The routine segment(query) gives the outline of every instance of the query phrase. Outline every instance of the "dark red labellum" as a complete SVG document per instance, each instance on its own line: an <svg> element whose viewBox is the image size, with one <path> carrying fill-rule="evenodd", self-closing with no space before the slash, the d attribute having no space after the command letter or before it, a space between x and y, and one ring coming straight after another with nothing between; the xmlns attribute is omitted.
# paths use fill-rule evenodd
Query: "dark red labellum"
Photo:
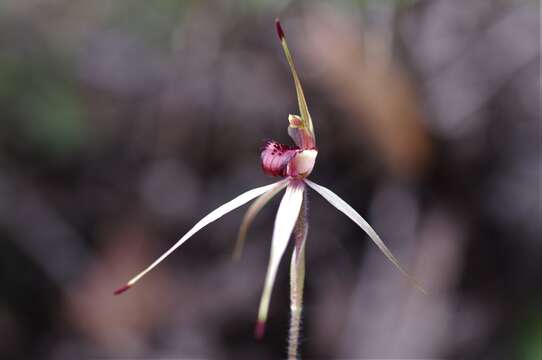
<svg viewBox="0 0 542 360"><path fill-rule="evenodd" d="M283 177L287 175L287 166L291 159L297 155L299 148L295 147L290 147L286 145L280 144L274 141L269 141L264 144L261 154L262 166L264 173L273 176L279 176Z"/></svg>

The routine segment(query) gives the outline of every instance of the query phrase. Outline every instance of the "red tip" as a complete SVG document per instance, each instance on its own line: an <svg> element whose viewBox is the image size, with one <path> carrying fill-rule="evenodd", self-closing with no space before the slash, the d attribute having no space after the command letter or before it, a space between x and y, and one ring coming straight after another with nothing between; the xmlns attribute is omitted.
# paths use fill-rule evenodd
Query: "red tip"
<svg viewBox="0 0 542 360"><path fill-rule="evenodd" d="M284 32L281 26L280 21L277 17L275 20L276 31L279 38L282 41L285 36Z"/></svg>
<svg viewBox="0 0 542 360"><path fill-rule="evenodd" d="M114 295L119 295L123 293L129 289L130 289L131 285L126 284L114 291Z"/></svg>
<svg viewBox="0 0 542 360"><path fill-rule="evenodd" d="M258 320L256 324L254 334L255 338L259 340L263 338L265 331L265 323L262 321Z"/></svg>

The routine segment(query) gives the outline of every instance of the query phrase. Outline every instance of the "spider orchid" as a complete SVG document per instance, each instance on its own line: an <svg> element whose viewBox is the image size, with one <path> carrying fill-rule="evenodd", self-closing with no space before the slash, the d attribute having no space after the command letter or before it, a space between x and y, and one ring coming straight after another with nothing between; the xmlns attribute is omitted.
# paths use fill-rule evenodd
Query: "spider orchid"
<svg viewBox="0 0 542 360"><path fill-rule="evenodd" d="M291 71L297 95L300 115L289 115L288 133L296 146L287 146L270 140L264 144L261 154L262 168L265 173L282 179L275 183L250 190L217 208L202 219L168 250L140 273L114 292L115 296L126 291L202 228L226 214L254 199L242 221L235 249L234 256L239 257L249 227L260 210L278 193L286 189L278 209L275 220L271 246L270 258L260 303L255 333L257 337L262 337L267 316L273 287L279 266L292 234L295 241L290 268L291 296L290 357L294 357L297 350L302 304L303 286L305 274L305 244L308 232L306 194L307 188L311 188L349 218L368 234L370 238L399 271L409 279L418 290L424 291L402 267L375 231L351 206L330 190L307 179L313 169L318 152L313 126L301 84L292 59L281 24L277 18L275 22L277 33Z"/></svg>

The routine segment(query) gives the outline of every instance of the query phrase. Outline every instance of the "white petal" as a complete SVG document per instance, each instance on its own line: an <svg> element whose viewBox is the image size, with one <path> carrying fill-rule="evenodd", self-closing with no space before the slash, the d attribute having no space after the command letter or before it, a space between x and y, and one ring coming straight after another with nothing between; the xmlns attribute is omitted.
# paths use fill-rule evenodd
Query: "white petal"
<svg viewBox="0 0 542 360"><path fill-rule="evenodd" d="M243 219L240 227L238 236L234 251L234 258L239 259L241 255L244 243L249 226L251 225L255 217L270 200L286 187L288 179L286 179L276 183L274 188L273 188L262 195L251 204L246 213Z"/></svg>
<svg viewBox="0 0 542 360"><path fill-rule="evenodd" d="M272 242L270 259L259 309L258 318L258 328L263 329L263 325L266 320L273 286L281 259L284 253L296 222L300 211L303 199L303 194L305 187L302 182L292 181L288 186L279 206L275 222Z"/></svg>
<svg viewBox="0 0 542 360"><path fill-rule="evenodd" d="M341 198L330 190L311 181L305 179L306 184L317 192L339 210L347 216L367 233L371 239L391 262L393 263L398 270L410 280L417 289L425 293L425 291L417 282L417 281L402 268L398 261L371 226L362 218L360 214Z"/></svg>
<svg viewBox="0 0 542 360"><path fill-rule="evenodd" d="M168 250L143 271L129 281L127 284L116 291L117 294L126 290L161 262L175 250L196 233L204 227L228 213L272 189L280 182L250 190L240 195L229 202L217 208L202 219Z"/></svg>

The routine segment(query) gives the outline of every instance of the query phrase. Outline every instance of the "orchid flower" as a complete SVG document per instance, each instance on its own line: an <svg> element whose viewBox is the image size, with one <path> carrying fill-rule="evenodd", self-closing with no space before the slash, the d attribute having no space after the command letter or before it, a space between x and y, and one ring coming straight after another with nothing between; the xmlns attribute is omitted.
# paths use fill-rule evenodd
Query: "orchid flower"
<svg viewBox="0 0 542 360"><path fill-rule="evenodd" d="M308 230L307 213L307 191L310 187L362 229L395 267L419 290L424 291L417 283L402 267L379 236L361 215L342 199L330 190L309 180L308 177L313 170L318 153L313 125L300 81L279 20L277 18L275 23L278 36L290 68L295 86L300 115L289 115L288 133L296 146L291 146L280 144L274 141L269 141L264 144L261 154L262 169L265 173L282 179L275 183L250 190L217 208L198 222L168 250L142 271L113 293L117 295L126 291L202 228L237 208L255 199L247 211L240 228L234 255L239 256L249 227L257 214L278 193L286 189L281 201L276 215L271 245L270 258L260 303L255 333L257 337L263 337L273 287L279 266L293 233L295 242L290 267L291 297L291 315L289 356L295 358L297 353L305 271L305 244Z"/></svg>

